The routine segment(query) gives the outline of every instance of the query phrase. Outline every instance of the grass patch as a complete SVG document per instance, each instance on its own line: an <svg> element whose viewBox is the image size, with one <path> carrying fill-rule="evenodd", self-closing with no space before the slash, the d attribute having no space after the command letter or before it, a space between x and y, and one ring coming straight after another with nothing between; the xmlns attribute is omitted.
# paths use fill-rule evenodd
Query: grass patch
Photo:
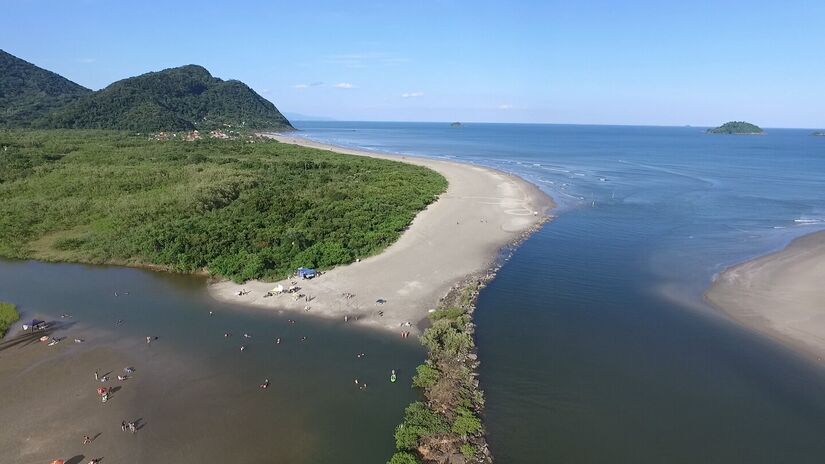
<svg viewBox="0 0 825 464"><path fill-rule="evenodd" d="M4 337L7 331L12 324L19 320L20 316L15 305L10 303L0 302L0 338Z"/></svg>

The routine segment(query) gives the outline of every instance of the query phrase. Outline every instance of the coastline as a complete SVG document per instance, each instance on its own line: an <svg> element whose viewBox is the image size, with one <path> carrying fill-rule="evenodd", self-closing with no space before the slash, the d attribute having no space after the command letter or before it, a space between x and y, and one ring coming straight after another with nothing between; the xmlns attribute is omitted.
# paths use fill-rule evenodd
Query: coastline
<svg viewBox="0 0 825 464"><path fill-rule="evenodd" d="M767 336L788 346L820 363L825 357L825 309L822 305L825 300L825 258L825 231L819 231L795 239L783 249L730 267L719 274L704 295L707 302L737 322L754 331Z"/></svg>
<svg viewBox="0 0 825 464"><path fill-rule="evenodd" d="M534 185L517 176L485 167L451 161L350 149L311 141L297 136L280 134L268 136L282 143L288 143L350 155L364 156L416 164L435 170L448 180L447 190L432 204L418 214L410 226L397 241L377 255L363 258L358 262L328 270L315 279L298 281L292 278L276 282L249 281L242 284L226 281L209 284L208 293L217 300L281 311L301 311L324 317L346 319L351 322L402 332L420 333L420 324L445 296L453 286L470 276L489 271L493 267L500 250L522 240L549 219L548 211L555 206L551 198ZM264 296L277 285L287 288L295 282L304 298L286 295Z"/></svg>

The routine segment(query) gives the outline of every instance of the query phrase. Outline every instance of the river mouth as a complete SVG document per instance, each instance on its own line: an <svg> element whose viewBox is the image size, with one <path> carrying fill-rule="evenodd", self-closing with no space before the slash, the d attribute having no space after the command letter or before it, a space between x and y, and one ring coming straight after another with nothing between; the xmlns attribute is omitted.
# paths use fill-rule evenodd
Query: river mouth
<svg viewBox="0 0 825 464"><path fill-rule="evenodd" d="M519 248L480 295L476 315L481 387L485 392L488 439L493 456L504 463L819 462L825 451L819 432L825 428L825 384L823 370L789 348L741 327L703 302L703 296L714 275L733 264L777 250L795 238L823 228L825 215L825 147L803 130L770 129L763 137L709 136L697 128L520 124L466 124L459 130L437 123L379 123L307 122L298 126L308 138L345 145L476 163L514 173L542 187L558 205L554 219Z"/></svg>
<svg viewBox="0 0 825 464"><path fill-rule="evenodd" d="M90 433L103 433L90 447L101 456L125 462L349 462L383 462L394 450L392 433L406 405L417 398L410 386L410 377L425 355L415 340L406 340L363 327L291 313L281 314L216 302L208 295L204 278L109 266L43 263L32 261L0 261L0 299L18 304L24 318L41 317L65 324L55 335L67 338L52 348L39 343L0 350L0 369L9 374L2 381L10 406L0 410L0 416L30 409L43 411L3 431L0 447L10 462L40 461L86 452L78 438ZM104 406L93 392L100 385L92 376L98 368L101 374L112 372L109 385L121 387ZM140 418L145 425L132 437L119 431L120 420ZM137 369L132 378L121 383L114 379L127 366ZM46 426L62 418L72 425L53 429ZM399 374L399 381L393 384L388 381L391 368ZM14 417L0 417L0 424L15 424ZM36 441L44 445L19 447L19 443ZM12 365L13 358L30 360L24 365ZM30 382L25 379L53 379L55 382ZM268 389L259 388L266 378L270 381ZM83 338L85 343L75 344L73 338Z"/></svg>

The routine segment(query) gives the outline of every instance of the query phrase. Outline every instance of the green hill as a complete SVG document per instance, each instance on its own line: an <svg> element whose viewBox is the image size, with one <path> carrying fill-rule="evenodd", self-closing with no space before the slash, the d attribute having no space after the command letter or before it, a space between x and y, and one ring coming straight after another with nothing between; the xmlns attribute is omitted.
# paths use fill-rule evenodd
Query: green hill
<svg viewBox="0 0 825 464"><path fill-rule="evenodd" d="M78 97L91 93L91 91L59 75L16 57L0 49L0 127L29 127L34 120L42 117L53 109L57 108Z"/></svg>
<svg viewBox="0 0 825 464"><path fill-rule="evenodd" d="M707 130L707 133L714 134L742 134L747 135L762 134L763 130L759 127L750 123L742 121L733 121L725 123L721 126Z"/></svg>
<svg viewBox="0 0 825 464"><path fill-rule="evenodd" d="M225 81L214 77L204 68L196 65L189 65L145 74L115 82L104 89L82 97L52 112L36 124L43 128L114 129L141 131L209 129L228 126L256 129L285 129L293 127L272 103L262 97L240 81L232 80Z"/></svg>

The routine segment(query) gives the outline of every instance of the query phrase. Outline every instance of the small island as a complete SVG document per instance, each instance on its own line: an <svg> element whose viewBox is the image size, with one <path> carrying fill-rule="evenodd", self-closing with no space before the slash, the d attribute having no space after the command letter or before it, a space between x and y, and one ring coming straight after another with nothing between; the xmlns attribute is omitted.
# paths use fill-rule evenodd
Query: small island
<svg viewBox="0 0 825 464"><path fill-rule="evenodd" d="M748 135L754 135L761 134L765 131L759 127L750 123L742 121L732 121L715 128L708 129L706 133L713 134L725 134Z"/></svg>
<svg viewBox="0 0 825 464"><path fill-rule="evenodd" d="M454 122L450 124L450 127L462 127L462 123L458 122Z"/></svg>
<svg viewBox="0 0 825 464"><path fill-rule="evenodd" d="M825 137L825 131L815 131L811 133L811 136L814 136Z"/></svg>

